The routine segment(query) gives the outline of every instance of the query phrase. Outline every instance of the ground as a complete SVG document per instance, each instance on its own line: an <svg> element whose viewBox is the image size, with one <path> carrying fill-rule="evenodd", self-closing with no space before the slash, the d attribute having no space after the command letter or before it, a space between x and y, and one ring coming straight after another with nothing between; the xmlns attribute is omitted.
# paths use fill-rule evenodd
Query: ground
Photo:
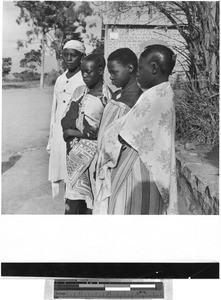
<svg viewBox="0 0 221 300"><path fill-rule="evenodd" d="M49 156L45 149L47 143L49 132L49 128L50 112L52 100L52 88L46 88L42 91L37 88L29 89L11 89L3 90L2 109L3 112L2 121L2 213L7 214L62 214L64 210L64 204L62 190L58 197L52 200L50 183L47 179L48 175L48 164Z"/></svg>
<svg viewBox="0 0 221 300"><path fill-rule="evenodd" d="M64 210L64 202L63 197L64 187L61 186L60 194L52 200L50 183L48 180L48 164L49 156L45 149L47 144L49 132L50 114L53 89L47 86L43 91L37 88L21 88L3 89L2 106L3 115L2 119L3 125L2 138L2 214L63 214ZM179 197L179 206L180 214L191 214L187 207L183 198Z"/></svg>

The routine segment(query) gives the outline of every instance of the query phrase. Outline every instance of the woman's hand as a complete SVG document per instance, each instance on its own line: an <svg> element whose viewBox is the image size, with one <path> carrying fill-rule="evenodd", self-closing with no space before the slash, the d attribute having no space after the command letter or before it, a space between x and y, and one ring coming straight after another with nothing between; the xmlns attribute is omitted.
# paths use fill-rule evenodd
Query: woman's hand
<svg viewBox="0 0 221 300"><path fill-rule="evenodd" d="M86 139L94 140L97 139L98 131L99 131L99 127L96 128L91 126L85 118L83 121L84 128L83 131L83 133Z"/></svg>
<svg viewBox="0 0 221 300"><path fill-rule="evenodd" d="M95 140L97 139L97 135L98 135L99 128L96 128L96 129L92 127L89 125L87 128L87 130L84 130L84 134L86 139Z"/></svg>

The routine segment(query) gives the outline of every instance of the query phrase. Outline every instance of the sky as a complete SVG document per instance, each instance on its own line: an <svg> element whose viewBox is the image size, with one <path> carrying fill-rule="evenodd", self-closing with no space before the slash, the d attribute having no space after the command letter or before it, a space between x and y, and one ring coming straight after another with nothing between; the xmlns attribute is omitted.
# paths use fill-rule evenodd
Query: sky
<svg viewBox="0 0 221 300"><path fill-rule="evenodd" d="M20 60L24 57L24 53L28 52L27 47L19 50L16 50L17 45L16 42L18 39L25 40L26 36L26 32L27 28L26 24L19 25L15 22L19 14L20 9L16 7L12 1L4 1L3 3L3 7L2 34L2 57L11 57L12 59L12 72L17 72L23 70L19 67L20 63ZM36 48L36 44L35 46L29 47L28 49L32 49Z"/></svg>
<svg viewBox="0 0 221 300"><path fill-rule="evenodd" d="M16 49L17 45L16 41L19 39L26 40L26 32L28 28L27 24L23 23L19 25L15 22L20 13L20 9L14 5L13 1L9 0L4 0L2 7L2 16L3 14L2 23L2 57L12 57L12 66L11 73L16 72L20 72L25 69L20 68L20 59L24 58L24 54L32 49L37 49L39 44L37 43L33 44L27 48L23 48L19 50ZM47 72L52 70L53 68L56 69L56 63L55 56L48 53L47 52L45 62L45 71ZM92 17L88 19L88 23L92 23L98 20L97 26L91 29L88 29L87 33L93 33L99 37L101 26L100 22L97 18ZM87 44L87 40L85 40L86 52L88 53L93 49Z"/></svg>

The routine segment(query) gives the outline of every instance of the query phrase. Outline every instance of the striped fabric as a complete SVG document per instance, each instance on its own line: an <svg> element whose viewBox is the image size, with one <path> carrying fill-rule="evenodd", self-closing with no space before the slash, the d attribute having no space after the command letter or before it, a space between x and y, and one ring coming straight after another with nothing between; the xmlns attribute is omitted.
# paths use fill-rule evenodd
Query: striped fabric
<svg viewBox="0 0 221 300"><path fill-rule="evenodd" d="M106 106L103 114L101 123L99 131L97 143L98 153L101 154L100 152L102 147L102 140L104 133L111 123L125 115L130 109L127 105L122 102L111 100ZM95 192L96 196L94 201L93 214L107 214L107 201L98 201L103 197L102 193L103 189L103 180L100 180L100 176L99 171L100 167L105 163L105 158L101 155L100 155L95 159L97 160L96 175L96 185Z"/></svg>
<svg viewBox="0 0 221 300"><path fill-rule="evenodd" d="M101 146L101 141L104 132L110 124L114 121L118 119L127 113L130 109L127 105L121 102L118 102L114 100L111 100L107 105L105 108L100 126L98 138L98 150L100 150Z"/></svg>
<svg viewBox="0 0 221 300"><path fill-rule="evenodd" d="M140 159L138 153L132 148L128 146L124 146L124 150L122 151L118 162L118 166L112 170L111 179L112 184L111 189L111 197L110 195L108 214L131 214L138 215L142 214L147 215L162 214L162 209L163 205L162 199L158 190L146 167Z"/></svg>

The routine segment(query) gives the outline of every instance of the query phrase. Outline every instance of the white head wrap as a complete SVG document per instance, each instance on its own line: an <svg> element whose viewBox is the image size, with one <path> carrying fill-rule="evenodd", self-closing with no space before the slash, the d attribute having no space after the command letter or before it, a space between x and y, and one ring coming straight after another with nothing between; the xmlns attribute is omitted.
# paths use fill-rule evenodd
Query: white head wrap
<svg viewBox="0 0 221 300"><path fill-rule="evenodd" d="M73 49L78 51L82 53L85 53L85 48L83 43L77 40L71 40L67 42L66 42L63 48L64 49Z"/></svg>

